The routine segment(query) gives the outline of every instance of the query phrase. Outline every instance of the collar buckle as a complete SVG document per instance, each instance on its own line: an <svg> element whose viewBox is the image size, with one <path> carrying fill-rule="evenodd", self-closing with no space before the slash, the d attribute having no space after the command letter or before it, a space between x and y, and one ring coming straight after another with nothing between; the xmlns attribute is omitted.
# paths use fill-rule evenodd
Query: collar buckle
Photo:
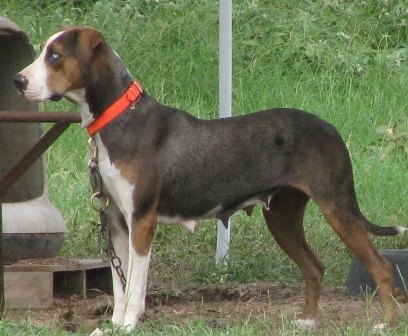
<svg viewBox="0 0 408 336"><path fill-rule="evenodd" d="M139 95L140 95L140 91L137 91L137 88L135 88L132 86L131 86L126 93L126 97L128 98L130 102L134 102Z"/></svg>

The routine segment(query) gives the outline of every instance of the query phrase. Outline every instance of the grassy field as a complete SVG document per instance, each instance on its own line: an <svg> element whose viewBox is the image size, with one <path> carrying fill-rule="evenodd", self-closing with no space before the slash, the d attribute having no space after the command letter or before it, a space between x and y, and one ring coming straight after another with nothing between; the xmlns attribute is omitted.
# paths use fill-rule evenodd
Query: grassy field
<svg viewBox="0 0 408 336"><path fill-rule="evenodd" d="M361 208L369 219L381 225L407 225L408 165L408 4L404 1L342 1L320 0L312 1L238 0L234 2L233 113L238 115L270 107L294 107L310 111L334 124L344 137L352 157L357 193ZM69 24L89 25L101 30L135 76L153 96L163 103L184 109L201 118L215 118L218 114L218 2L201 0L160 1L142 0L59 1L55 0L29 1L3 0L0 6L0 15L8 17L22 27L36 46L62 26ZM258 209L250 219L240 212L232 217L232 240L228 265L218 270L214 264L216 230L214 221L204 221L195 235L187 234L182 228L161 226L157 234L150 276L151 281L178 284L194 282L211 283L267 281L274 282L300 282L301 277L297 269L279 249L269 234ZM97 229L93 222L96 218L89 207L90 190L88 185L86 133L74 124L47 153L47 162L50 198L64 213L69 230L62 254L68 257L100 256ZM308 239L327 267L325 285L344 285L350 262L350 254L328 226L319 210L311 203L308 208L305 223ZM163 326L163 335L217 335L222 334L199 321L181 329L175 326ZM17 326L1 322L0 333L28 335L58 335L58 331ZM242 335L263 334L265 320L226 330L222 335ZM379 248L407 248L408 240L404 238L374 238ZM343 330L331 330L330 335L364 335L356 325ZM73 110L73 106L63 103L45 103L45 110ZM142 328L140 335L156 335L148 326ZM394 335L403 335L408 325L404 324ZM291 335L296 333L290 328L281 334ZM210 157L207 165L211 169Z"/></svg>

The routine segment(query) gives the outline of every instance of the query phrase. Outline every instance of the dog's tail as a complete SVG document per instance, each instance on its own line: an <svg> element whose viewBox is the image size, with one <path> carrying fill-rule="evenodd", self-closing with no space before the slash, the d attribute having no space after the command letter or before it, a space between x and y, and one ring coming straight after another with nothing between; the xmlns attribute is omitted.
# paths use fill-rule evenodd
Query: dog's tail
<svg viewBox="0 0 408 336"><path fill-rule="evenodd" d="M390 236L401 235L405 233L408 229L404 227L400 226L396 226L386 227L379 226L372 223L366 219L364 222L366 229L371 233L378 236Z"/></svg>

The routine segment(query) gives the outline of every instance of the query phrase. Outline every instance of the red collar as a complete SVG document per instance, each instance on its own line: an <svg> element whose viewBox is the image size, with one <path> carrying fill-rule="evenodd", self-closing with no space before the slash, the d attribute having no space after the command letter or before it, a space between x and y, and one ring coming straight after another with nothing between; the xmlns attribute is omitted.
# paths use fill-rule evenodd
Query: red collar
<svg viewBox="0 0 408 336"><path fill-rule="evenodd" d="M91 137L92 136L112 121L123 112L127 110L131 104L135 102L140 96L143 91L142 86L136 81L134 81L122 96L119 98L111 105L95 120L87 127L88 133Z"/></svg>

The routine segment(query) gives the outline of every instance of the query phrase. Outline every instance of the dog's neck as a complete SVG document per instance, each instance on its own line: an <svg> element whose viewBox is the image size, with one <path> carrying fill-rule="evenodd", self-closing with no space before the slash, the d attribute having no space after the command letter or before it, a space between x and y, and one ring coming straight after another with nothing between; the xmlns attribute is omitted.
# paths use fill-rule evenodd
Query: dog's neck
<svg viewBox="0 0 408 336"><path fill-rule="evenodd" d="M86 128L95 120L115 101L125 92L133 80L128 70L117 53L106 45L103 51L103 61L104 71L100 71L96 68L89 68L90 79L86 87L70 91L65 94L65 97L79 106L82 121L81 126Z"/></svg>

